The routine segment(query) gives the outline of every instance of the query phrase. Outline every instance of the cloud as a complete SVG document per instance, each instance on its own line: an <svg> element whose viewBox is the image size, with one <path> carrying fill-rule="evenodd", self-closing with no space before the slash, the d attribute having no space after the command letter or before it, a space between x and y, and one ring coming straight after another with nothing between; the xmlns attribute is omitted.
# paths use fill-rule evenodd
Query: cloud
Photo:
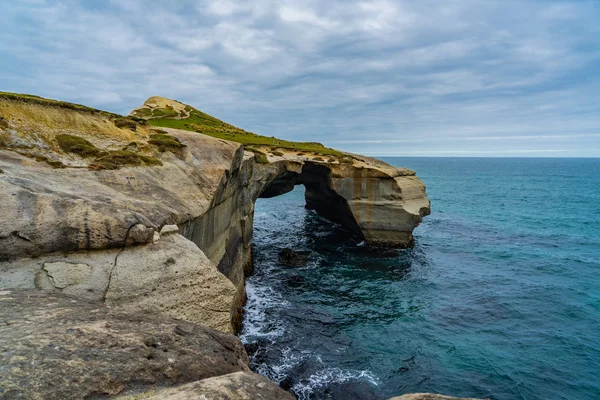
<svg viewBox="0 0 600 400"><path fill-rule="evenodd" d="M313 11L309 9L304 9L289 5L285 5L278 9L279 18L285 23L313 25L319 27L326 29L334 29L341 25L339 21L321 17L319 16Z"/></svg>
<svg viewBox="0 0 600 400"><path fill-rule="evenodd" d="M600 61L597 21L600 11L593 1L509 0L498 2L463 0L441 4L432 0L317 1L263 0L248 2L229 0L152 3L135 0L77 2L73 0L30 0L0 3L0 31L4 39L0 44L0 89L25 92L82 103L125 114L153 95L171 96L254 132L295 140L319 141L349 151L388 154L531 154L600 155L600 77L595 70Z"/></svg>

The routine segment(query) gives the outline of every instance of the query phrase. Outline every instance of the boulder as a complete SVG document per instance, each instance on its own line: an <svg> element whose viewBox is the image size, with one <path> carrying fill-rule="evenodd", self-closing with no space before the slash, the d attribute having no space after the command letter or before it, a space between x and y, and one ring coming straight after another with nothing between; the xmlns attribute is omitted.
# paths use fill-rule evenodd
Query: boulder
<svg viewBox="0 0 600 400"><path fill-rule="evenodd" d="M281 264L292 267L302 267L306 265L309 258L310 252L302 251L295 251L290 248L285 248L279 252L278 256L278 260Z"/></svg>
<svg viewBox="0 0 600 400"><path fill-rule="evenodd" d="M178 225L166 225L161 228L160 233L162 235L166 235L172 233L176 233L180 230L179 229L177 226Z"/></svg>
<svg viewBox="0 0 600 400"><path fill-rule="evenodd" d="M117 397L121 400L203 400L209 399L212 400L295 400L294 396L275 385L265 377L253 373L243 372L237 372L231 374L210 378L195 382L166 389L158 390L127 396Z"/></svg>
<svg viewBox="0 0 600 400"><path fill-rule="evenodd" d="M148 391L238 372L249 373L248 359L240 340L234 336L201 325L161 316L138 313L125 314L111 309L101 304L46 291L32 290L1 289L0 297L0 398L13 399L66 399L89 398L117 395L125 391ZM278 386L263 381L264 390L275 390ZM204 385L206 392L214 386ZM235 379L233 385L237 385L240 381Z"/></svg>

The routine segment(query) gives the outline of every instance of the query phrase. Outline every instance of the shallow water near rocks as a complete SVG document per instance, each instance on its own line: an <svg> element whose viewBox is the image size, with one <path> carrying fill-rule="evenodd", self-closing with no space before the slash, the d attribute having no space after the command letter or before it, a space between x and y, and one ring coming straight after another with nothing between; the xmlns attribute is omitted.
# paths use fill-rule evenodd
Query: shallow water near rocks
<svg viewBox="0 0 600 400"><path fill-rule="evenodd" d="M437 392L457 396L486 397L497 399L600 399L600 159L386 158L388 163L413 169L426 184L433 211L415 231L416 247L409 250L386 250L370 248L338 226L324 220L304 208L303 186L281 197L257 200L254 229L254 274L247 281L248 300L241 337L251 353L252 368L286 387L300 399L380 399L411 392ZM307 266L298 268L286 267L277 262L279 250L286 247L312 252Z"/></svg>

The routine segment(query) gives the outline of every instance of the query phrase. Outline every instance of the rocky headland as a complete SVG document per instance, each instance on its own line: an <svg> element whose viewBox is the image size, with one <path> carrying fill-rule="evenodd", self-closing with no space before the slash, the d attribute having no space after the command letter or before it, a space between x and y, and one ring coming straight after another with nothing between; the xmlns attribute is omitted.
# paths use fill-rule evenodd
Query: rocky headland
<svg viewBox="0 0 600 400"><path fill-rule="evenodd" d="M407 247L413 245L412 231L430 211L425 187L413 171L393 167L372 158L338 152L316 143L296 143L255 135L218 120L180 102L154 97L126 117L77 105L31 96L0 93L0 336L1 356L0 398L89 398L120 395L147 398L210 398L293 398L268 380L250 372L242 345L233 334L239 330L245 297L244 282L251 269L251 249L254 203L258 197L270 197L285 193L300 183L306 187L306 206L376 245Z"/></svg>

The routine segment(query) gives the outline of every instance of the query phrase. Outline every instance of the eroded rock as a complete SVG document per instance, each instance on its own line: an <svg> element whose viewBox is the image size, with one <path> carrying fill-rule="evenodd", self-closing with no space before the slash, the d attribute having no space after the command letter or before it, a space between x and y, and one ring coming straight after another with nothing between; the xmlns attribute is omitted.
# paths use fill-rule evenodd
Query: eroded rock
<svg viewBox="0 0 600 400"><path fill-rule="evenodd" d="M145 244L153 241L154 235L155 230L151 227L147 227L141 224L137 224L130 228L128 233L125 245L129 246L139 244Z"/></svg>
<svg viewBox="0 0 600 400"><path fill-rule="evenodd" d="M282 389L278 387L266 378L256 374L245 372L237 372L231 374L220 376L178 386L171 388L147 392L135 395L118 397L122 400L200 400L204 399L219 400L295 400L294 396Z"/></svg>
<svg viewBox="0 0 600 400"><path fill-rule="evenodd" d="M290 248L284 248L279 252L278 256L278 260L281 264L293 267L301 267L306 265L309 258L310 252L295 251Z"/></svg>
<svg viewBox="0 0 600 400"><path fill-rule="evenodd" d="M179 229L177 226L178 225L166 225L161 228L160 233L162 235L166 235L172 233L176 233L180 230Z"/></svg>
<svg viewBox="0 0 600 400"><path fill-rule="evenodd" d="M86 264L75 264L63 262L55 262L53 263L45 263L43 268L46 272L53 286L58 289L64 289L69 286L85 284L92 278L93 268Z"/></svg>
<svg viewBox="0 0 600 400"><path fill-rule="evenodd" d="M171 233L162 237L158 242L144 245L98 251L52 254L30 259L22 259L15 262L0 262L0 287L50 290L98 301L106 301L109 305L134 313L143 311L163 314L193 322L202 322L211 327L227 332L232 332L231 314L237 289L230 280L218 271L216 267L195 244L177 233Z"/></svg>
<svg viewBox="0 0 600 400"><path fill-rule="evenodd" d="M232 332L231 311L236 290L235 286L224 276L195 244L177 233L162 234L158 243L143 246L127 247L117 256L105 297L106 303L127 312L136 313L142 311L164 314L192 322L202 322L211 327L227 332Z"/></svg>
<svg viewBox="0 0 600 400"><path fill-rule="evenodd" d="M241 343L236 337L204 326L166 317L141 313L124 314L110 309L100 304L46 291L6 289L0 292L0 398L57 399L96 398L108 395L116 395L127 390L146 391L238 372L248 372L248 359Z"/></svg>

